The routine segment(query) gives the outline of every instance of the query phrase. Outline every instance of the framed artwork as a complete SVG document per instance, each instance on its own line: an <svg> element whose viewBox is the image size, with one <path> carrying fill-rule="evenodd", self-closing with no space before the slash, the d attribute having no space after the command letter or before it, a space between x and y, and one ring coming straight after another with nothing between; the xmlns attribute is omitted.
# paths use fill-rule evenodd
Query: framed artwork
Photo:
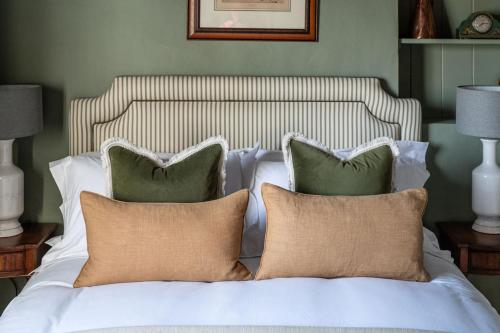
<svg viewBox="0 0 500 333"><path fill-rule="evenodd" d="M318 0L189 0L188 27L188 39L223 39L246 40L272 40L295 41L317 41L318 31Z"/></svg>

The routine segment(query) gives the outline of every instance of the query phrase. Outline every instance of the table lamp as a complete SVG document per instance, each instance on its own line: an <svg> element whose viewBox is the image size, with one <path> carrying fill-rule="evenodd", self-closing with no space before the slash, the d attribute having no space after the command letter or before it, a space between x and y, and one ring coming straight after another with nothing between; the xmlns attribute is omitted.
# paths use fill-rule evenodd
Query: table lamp
<svg viewBox="0 0 500 333"><path fill-rule="evenodd" d="M12 149L14 139L22 137L31 136L41 131L43 125L42 120L42 87L35 85L0 85L0 237L8 237L20 234L23 230L18 220L22 214L24 209L24 176L22 170L17 167L13 164Z"/></svg>
<svg viewBox="0 0 500 333"><path fill-rule="evenodd" d="M500 234L500 170L496 158L497 144L500 137L500 86L462 86L457 88L457 102L456 121L457 129L460 133L481 138L483 146L483 163L472 171L472 207L477 216L472 228L479 232L490 234Z"/></svg>

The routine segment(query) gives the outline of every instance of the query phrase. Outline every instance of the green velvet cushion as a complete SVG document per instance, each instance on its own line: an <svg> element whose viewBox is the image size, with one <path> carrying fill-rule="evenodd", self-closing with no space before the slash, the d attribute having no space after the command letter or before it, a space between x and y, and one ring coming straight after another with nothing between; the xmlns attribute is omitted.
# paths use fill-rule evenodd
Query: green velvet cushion
<svg viewBox="0 0 500 333"><path fill-rule="evenodd" d="M145 151L119 143L109 144L103 150L105 164L109 163L107 172L109 193L114 199L129 202L164 202L187 203L200 202L217 199L220 195L223 181L223 173L221 159L225 159L224 146L217 143L209 145L189 154L184 158L180 158L170 165L164 165L159 158L155 158L153 153Z"/></svg>
<svg viewBox="0 0 500 333"><path fill-rule="evenodd" d="M379 145L348 160L341 160L331 153L302 141L291 139L288 143L287 151L291 158L289 168L293 168L291 180L295 191L300 193L322 195L347 195L351 196L385 194L391 192L392 188L393 153L389 145Z"/></svg>

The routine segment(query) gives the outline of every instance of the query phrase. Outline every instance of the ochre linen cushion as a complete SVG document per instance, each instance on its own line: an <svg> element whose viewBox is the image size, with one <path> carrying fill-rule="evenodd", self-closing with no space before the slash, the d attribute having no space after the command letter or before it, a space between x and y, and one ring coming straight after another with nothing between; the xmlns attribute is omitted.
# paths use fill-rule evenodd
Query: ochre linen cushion
<svg viewBox="0 0 500 333"><path fill-rule="evenodd" d="M158 280L204 281L247 280L251 279L251 274L239 261L243 222L248 200L248 190L242 190L222 199L199 203L126 203L107 198L91 192L81 192L81 204L86 226L89 257L73 287L81 287L115 283Z"/></svg>
<svg viewBox="0 0 500 333"><path fill-rule="evenodd" d="M330 195L370 195L388 193L392 192L393 166L398 150L397 146L391 138L379 138L357 148L345 159L340 158L322 144L306 138L302 134L290 133L283 138L283 151L290 178L290 188L294 191L307 194Z"/></svg>
<svg viewBox="0 0 500 333"><path fill-rule="evenodd" d="M167 202L188 203L199 202L216 199L224 195L225 171L225 163L228 151L228 145L225 139L221 137L212 137L177 154L170 158L168 162L163 162L157 154L146 149L137 147L122 139L112 138L103 143L101 148L103 165L106 173L108 193L110 197L121 201L134 202Z"/></svg>
<svg viewBox="0 0 500 333"><path fill-rule="evenodd" d="M324 278L347 277L373 277L415 281L428 281L429 277L423 266L423 237L422 218L427 202L427 193L425 189L414 189L391 194L368 196L324 196L295 193L270 184L263 184L262 190L267 216L267 225L264 250L259 269L256 275L256 280L285 277L320 277Z"/></svg>

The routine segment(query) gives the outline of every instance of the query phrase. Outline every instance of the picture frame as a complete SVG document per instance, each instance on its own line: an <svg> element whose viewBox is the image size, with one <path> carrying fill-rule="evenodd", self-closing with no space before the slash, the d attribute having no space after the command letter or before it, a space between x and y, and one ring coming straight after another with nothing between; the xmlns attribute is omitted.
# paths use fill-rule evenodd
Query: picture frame
<svg viewBox="0 0 500 333"><path fill-rule="evenodd" d="M281 41L318 41L318 22L319 0L188 0L188 39L223 40L258 40Z"/></svg>

